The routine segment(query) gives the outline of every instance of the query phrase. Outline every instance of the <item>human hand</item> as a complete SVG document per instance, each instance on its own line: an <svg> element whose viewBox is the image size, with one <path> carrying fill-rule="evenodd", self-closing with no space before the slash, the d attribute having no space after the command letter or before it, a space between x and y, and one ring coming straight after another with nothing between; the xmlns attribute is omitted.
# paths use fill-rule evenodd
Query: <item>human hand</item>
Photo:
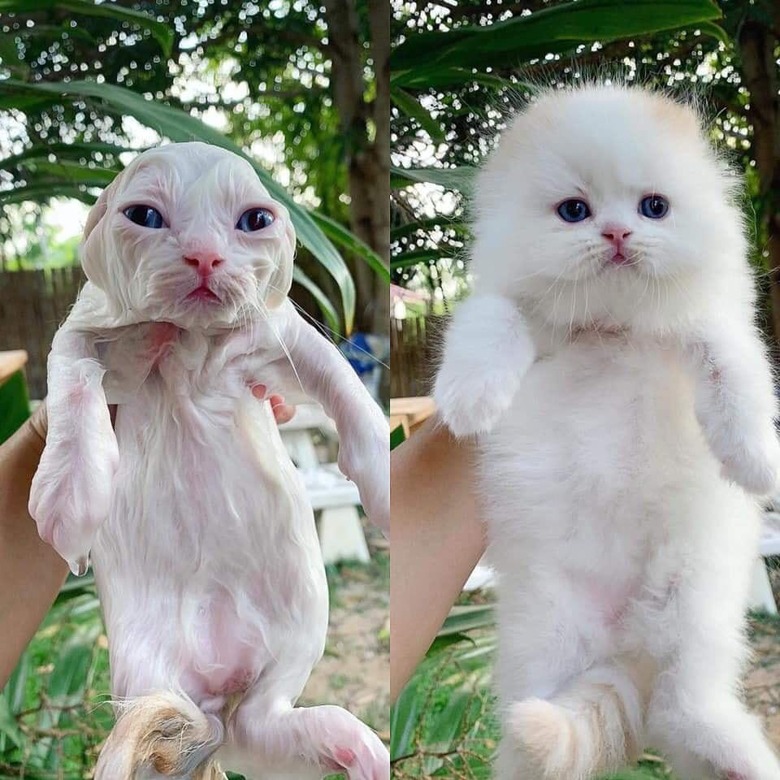
<svg viewBox="0 0 780 780"><path fill-rule="evenodd" d="M252 394L259 400L269 400L276 422L280 425L290 421L294 417L296 410L296 405L286 404L283 396L278 394L266 395L268 389L263 385L255 385L252 389ZM31 433L40 440L41 444L45 444L48 428L48 417L46 400L44 400L35 410L26 423ZM116 419L116 406L110 405L109 410L112 422Z"/></svg>

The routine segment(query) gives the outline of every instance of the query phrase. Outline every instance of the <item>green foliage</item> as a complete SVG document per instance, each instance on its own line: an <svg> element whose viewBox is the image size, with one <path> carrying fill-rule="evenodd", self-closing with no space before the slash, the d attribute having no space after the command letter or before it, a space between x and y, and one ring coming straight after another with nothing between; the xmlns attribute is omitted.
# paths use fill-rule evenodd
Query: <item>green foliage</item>
<svg viewBox="0 0 780 780"><path fill-rule="evenodd" d="M445 31L423 32L410 36L395 52L392 63L394 85L426 89L432 82L438 87L472 81L471 69L482 71L494 67L515 67L546 55L569 52L586 43L605 43L620 39L703 24L721 18L722 14L714 0L581 0L543 8L527 15L519 15L488 25L466 25ZM704 30L712 34L713 27L705 25Z"/></svg>
<svg viewBox="0 0 780 780"><path fill-rule="evenodd" d="M83 767L93 762L97 748L110 727L112 714L105 697L108 686L108 662L93 581L69 578L33 643L28 647L0 697L0 777L24 776L30 778L83 778Z"/></svg>

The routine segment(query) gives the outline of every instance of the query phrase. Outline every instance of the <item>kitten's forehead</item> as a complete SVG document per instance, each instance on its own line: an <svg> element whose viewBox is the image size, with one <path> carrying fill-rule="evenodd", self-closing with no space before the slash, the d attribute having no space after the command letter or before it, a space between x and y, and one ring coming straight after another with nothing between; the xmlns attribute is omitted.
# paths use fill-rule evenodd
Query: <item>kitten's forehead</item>
<svg viewBox="0 0 780 780"><path fill-rule="evenodd" d="M527 169L554 172L580 180L585 184L597 181L613 186L634 186L659 175L669 155L700 147L700 131L697 117L691 110L660 95L637 89L596 87L548 93L519 117L508 131L498 151L499 158L508 156Z"/></svg>
<svg viewBox="0 0 780 780"><path fill-rule="evenodd" d="M120 189L124 191L133 190L147 186L154 187L164 186L168 183L174 183L178 187L188 190L197 185L218 186L226 183L271 198L268 192L247 160L225 149L200 142L187 142L163 146L147 151L135 158L125 170Z"/></svg>

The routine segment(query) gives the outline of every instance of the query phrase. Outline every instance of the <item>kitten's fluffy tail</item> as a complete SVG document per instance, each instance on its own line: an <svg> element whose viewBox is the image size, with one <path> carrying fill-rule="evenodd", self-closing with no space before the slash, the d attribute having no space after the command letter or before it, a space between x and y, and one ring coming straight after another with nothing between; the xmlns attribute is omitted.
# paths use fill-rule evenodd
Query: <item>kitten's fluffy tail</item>
<svg viewBox="0 0 780 780"><path fill-rule="evenodd" d="M223 780L225 776L219 768L210 758L224 740L224 726L217 716L203 714L191 700L171 692L162 692L138 698L122 710L114 727L102 749L96 769L95 780L133 780L154 772L154 776L200 780Z"/></svg>
<svg viewBox="0 0 780 780"><path fill-rule="evenodd" d="M623 669L610 666L590 670L552 700L528 699L516 703L511 707L506 725L506 737L513 743L528 777L550 780L584 780L598 774L609 773L635 761L641 755L646 703L644 680L637 674L629 674Z"/></svg>

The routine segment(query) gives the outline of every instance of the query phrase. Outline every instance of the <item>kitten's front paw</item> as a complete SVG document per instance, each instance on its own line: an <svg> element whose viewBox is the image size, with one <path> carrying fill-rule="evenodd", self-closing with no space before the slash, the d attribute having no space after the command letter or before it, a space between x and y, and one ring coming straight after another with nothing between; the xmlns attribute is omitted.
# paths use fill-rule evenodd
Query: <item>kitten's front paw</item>
<svg viewBox="0 0 780 780"><path fill-rule="evenodd" d="M112 431L110 436L95 437L89 442L80 442L76 439L46 446L31 486L29 509L31 515L36 521L40 537L54 548L67 563L74 574L80 576L86 573L89 562L89 554L97 530L108 515L111 497L113 479L118 463L118 446Z"/></svg>
<svg viewBox="0 0 780 780"><path fill-rule="evenodd" d="M452 433L459 438L485 433L493 429L502 415L510 406L518 387L519 378L511 375L495 374L479 377L459 378L449 375L445 366L439 374L434 391L434 400L441 417Z"/></svg>
<svg viewBox="0 0 780 780"><path fill-rule="evenodd" d="M780 473L780 444L773 431L762 440L751 444L746 442L732 452L726 453L721 457L722 465L722 476L738 484L748 492L760 496L767 495L775 491Z"/></svg>

